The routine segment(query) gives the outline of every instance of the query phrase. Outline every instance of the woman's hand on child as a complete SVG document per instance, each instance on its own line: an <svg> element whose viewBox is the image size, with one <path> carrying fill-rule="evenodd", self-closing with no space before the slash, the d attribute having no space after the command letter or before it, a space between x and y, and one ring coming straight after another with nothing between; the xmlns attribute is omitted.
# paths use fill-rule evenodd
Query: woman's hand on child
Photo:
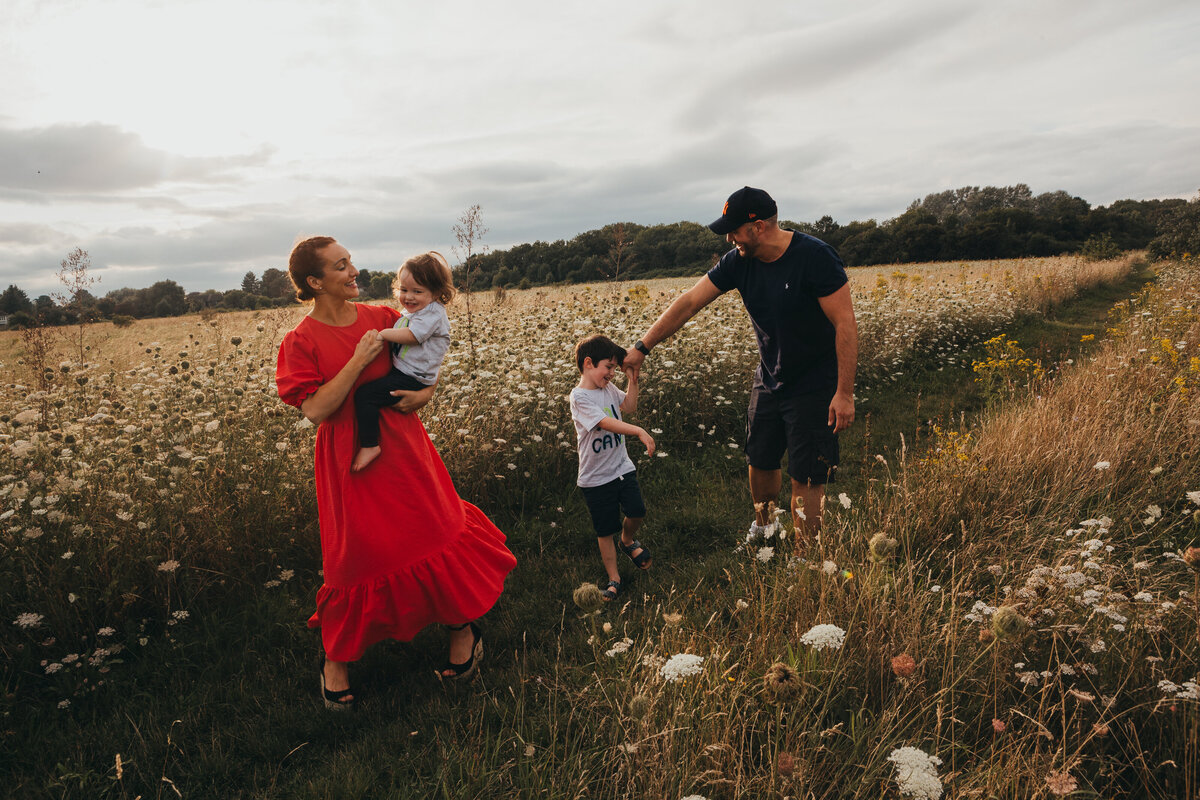
<svg viewBox="0 0 1200 800"><path fill-rule="evenodd" d="M412 413L422 408L429 402L433 395L435 387L431 385L423 389L414 391L398 390L392 391L391 395L397 398L397 402L391 408L402 413Z"/></svg>

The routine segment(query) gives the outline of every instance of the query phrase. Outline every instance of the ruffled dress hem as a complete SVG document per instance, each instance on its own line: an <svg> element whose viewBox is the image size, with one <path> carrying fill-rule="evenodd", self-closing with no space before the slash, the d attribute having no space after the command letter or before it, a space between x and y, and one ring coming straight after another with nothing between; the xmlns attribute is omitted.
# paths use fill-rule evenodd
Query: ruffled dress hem
<svg viewBox="0 0 1200 800"><path fill-rule="evenodd" d="M326 657L335 661L357 661L371 645L386 639L410 641L428 624L459 624L477 619L493 607L502 593L504 579L517 562L505 545L505 537L478 508L462 500L465 519L463 532L441 551L396 572L347 586L322 586L318 592L316 610L308 622L309 628L321 628Z"/></svg>

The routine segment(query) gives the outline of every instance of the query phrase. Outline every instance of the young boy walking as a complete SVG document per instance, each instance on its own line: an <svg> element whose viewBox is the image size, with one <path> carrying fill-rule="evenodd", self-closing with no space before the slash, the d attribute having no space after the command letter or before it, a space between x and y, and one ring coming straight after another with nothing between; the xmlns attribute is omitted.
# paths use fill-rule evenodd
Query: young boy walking
<svg viewBox="0 0 1200 800"><path fill-rule="evenodd" d="M605 601L614 601L621 591L621 583L614 550L618 545L639 569L646 570L651 566L651 553L633 535L643 522L646 511L636 477L636 468L627 453L624 437L635 436L646 446L648 456L655 452L655 441L643 428L624 422L620 415L635 413L638 393L637 373L626 370L627 393L611 383L625 356L625 350L605 336L594 335L579 342L574 350L581 375L579 383L570 393L570 408L576 430L579 459L578 480L591 516L604 566L609 580L603 592Z"/></svg>

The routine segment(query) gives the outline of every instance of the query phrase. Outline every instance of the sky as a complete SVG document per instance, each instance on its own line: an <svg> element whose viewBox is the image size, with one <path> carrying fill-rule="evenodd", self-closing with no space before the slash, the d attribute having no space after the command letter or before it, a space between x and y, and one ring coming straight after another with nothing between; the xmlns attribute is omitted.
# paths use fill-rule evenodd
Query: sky
<svg viewBox="0 0 1200 800"><path fill-rule="evenodd" d="M472 205L480 205L488 249L566 238L619 221L645 224L714 220L728 194L746 184L769 190L785 219L887 220L927 194L965 186L1029 184L1034 193L1063 190L1100 206L1121 199L1195 197L1200 190L1200 6L1195 0L849 0L634 2L311 0L3 0L0 26L0 287L16 283L32 297L59 290L58 265L77 246L90 253L95 294L171 279L190 291L239 288L245 272L283 267L296 237L331 234L349 248L359 268L393 269L409 255L435 248L455 259L452 227Z"/></svg>

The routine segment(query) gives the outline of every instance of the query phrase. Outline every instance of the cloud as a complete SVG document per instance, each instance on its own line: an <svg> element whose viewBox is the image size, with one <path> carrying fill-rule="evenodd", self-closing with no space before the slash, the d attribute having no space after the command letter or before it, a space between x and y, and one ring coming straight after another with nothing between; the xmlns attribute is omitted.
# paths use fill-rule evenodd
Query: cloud
<svg viewBox="0 0 1200 800"><path fill-rule="evenodd" d="M0 188L22 193L45 194L120 192L154 187L167 183L234 183L239 181L238 170L266 165L273 150L265 146L252 153L232 156L184 157L147 146L139 135L113 125L90 123L86 124L61 124L40 128L0 128Z"/></svg>

